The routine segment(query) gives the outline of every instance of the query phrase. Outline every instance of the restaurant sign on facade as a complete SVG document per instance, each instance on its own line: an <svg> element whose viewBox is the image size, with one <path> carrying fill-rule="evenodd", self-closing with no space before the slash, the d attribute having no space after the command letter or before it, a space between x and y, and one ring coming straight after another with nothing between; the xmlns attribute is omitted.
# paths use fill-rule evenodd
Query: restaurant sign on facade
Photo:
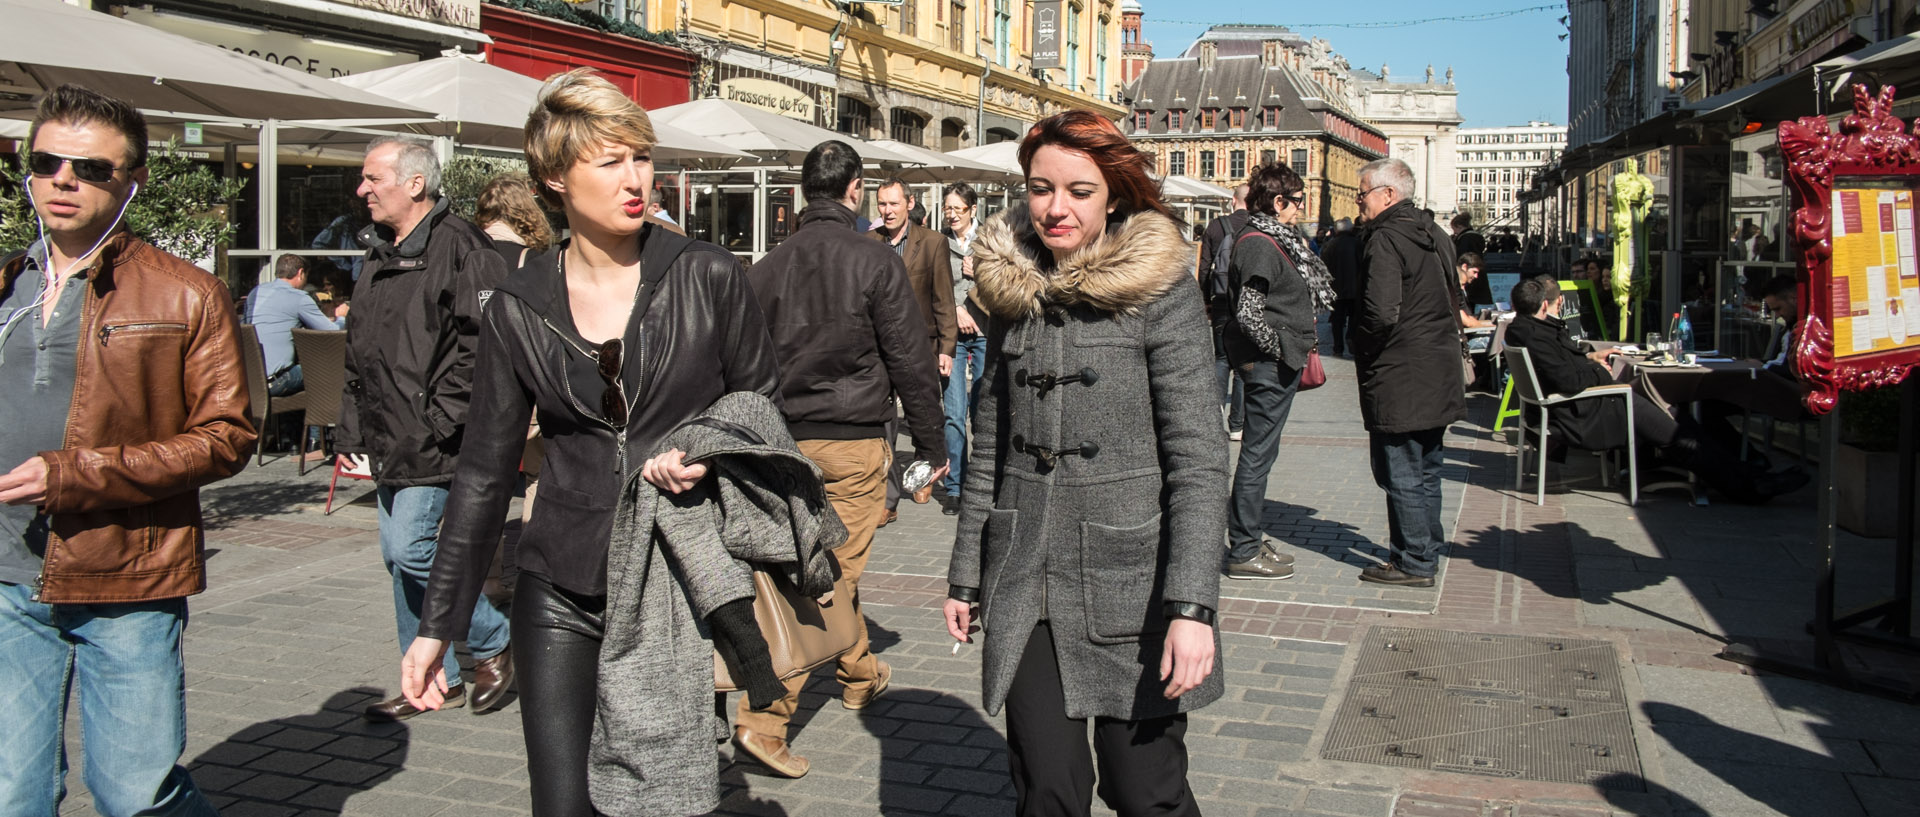
<svg viewBox="0 0 1920 817"><path fill-rule="evenodd" d="M1035 70L1062 67L1060 37L1062 0L1038 0L1034 5L1032 56L1032 66Z"/></svg>
<svg viewBox="0 0 1920 817"><path fill-rule="evenodd" d="M722 80L719 84L719 98L755 107L812 124L815 119L815 102L807 92L772 80L748 77L735 77Z"/></svg>
<svg viewBox="0 0 1920 817"><path fill-rule="evenodd" d="M188 17L129 8L125 10L125 19L319 77L332 78L418 61L418 55L326 41L291 33L238 26Z"/></svg>
<svg viewBox="0 0 1920 817"><path fill-rule="evenodd" d="M1789 39L1791 51L1797 54L1809 47L1824 41L1835 29L1849 22L1853 15L1852 0L1824 0L1791 21L1789 28Z"/></svg>
<svg viewBox="0 0 1920 817"><path fill-rule="evenodd" d="M401 16L475 29L480 28L480 0L332 0L334 3L365 8Z"/></svg>

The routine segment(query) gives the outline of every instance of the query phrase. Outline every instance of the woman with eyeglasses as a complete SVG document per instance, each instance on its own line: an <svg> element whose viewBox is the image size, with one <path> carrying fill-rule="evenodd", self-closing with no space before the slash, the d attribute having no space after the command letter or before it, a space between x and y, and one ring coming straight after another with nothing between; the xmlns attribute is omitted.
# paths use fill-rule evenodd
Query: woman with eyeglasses
<svg viewBox="0 0 1920 817"><path fill-rule="evenodd" d="M417 638L402 661L402 691L418 709L439 708L447 679L429 676L450 642L462 639L474 598L481 592L510 498L519 485L517 468L530 412L536 414L545 446L538 503L518 541L519 572L511 620L534 815L590 817L589 754L598 695L597 662L605 628L609 541L619 494L630 473L671 494L688 490L707 476L705 465L685 462L677 449L646 459L667 434L730 392L750 391L773 397L778 381L773 347L737 259L720 248L679 235L646 220L655 139L648 115L612 84L584 68L551 77L542 88L525 129L528 170L542 199L565 214L572 236L552 250L532 255L491 298L482 320L472 408ZM649 689L650 698L632 702L673 740L687 743L681 768L648 768L641 798L659 813L692 814L715 808L717 756L713 751L712 664L677 668L707 689Z"/></svg>
<svg viewBox="0 0 1920 817"><path fill-rule="evenodd" d="M1104 116L1079 109L1051 116L1030 129L1018 153L1027 181L1027 206L983 223L973 245L976 300L989 311L988 349L944 610L949 635L966 643L976 621L985 632L982 697L990 714L1005 708L1011 772L1019 816L1086 815L1095 791L1122 817L1199 814L1187 777L1186 714L1219 699L1224 690L1215 630L1228 444L1218 419L1211 336L1185 235L1147 173L1151 161Z"/></svg>
<svg viewBox="0 0 1920 817"><path fill-rule="evenodd" d="M1225 574L1232 579L1285 579L1294 575L1293 557L1266 540L1261 522L1268 478L1277 457L1281 436L1310 351L1317 344L1316 315L1333 307L1332 276L1297 225L1305 210L1304 182L1290 167L1269 163L1254 170L1249 182L1247 226L1235 237L1228 281L1236 307L1224 340L1228 361L1245 383L1245 424L1234 476L1228 516L1228 553Z"/></svg>

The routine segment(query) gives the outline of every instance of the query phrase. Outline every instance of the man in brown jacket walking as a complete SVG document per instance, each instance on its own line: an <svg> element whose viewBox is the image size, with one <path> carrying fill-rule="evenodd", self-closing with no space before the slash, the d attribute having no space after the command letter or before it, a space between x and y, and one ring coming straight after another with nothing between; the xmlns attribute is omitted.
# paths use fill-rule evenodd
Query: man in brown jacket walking
<svg viewBox="0 0 1920 817"><path fill-rule="evenodd" d="M919 307L937 363L939 377L950 375L958 333L947 244L940 234L913 221L910 216L914 201L906 182L896 178L881 183L876 193L877 207L882 221L873 234L888 245L905 263L914 298ZM897 518L897 505L903 493L901 478L906 463L897 461L888 473L885 524ZM886 439L891 447L897 435L898 419L888 424Z"/></svg>
<svg viewBox="0 0 1920 817"><path fill-rule="evenodd" d="M205 590L198 487L241 471L255 443L233 305L225 286L211 275L132 236L125 228L124 212L146 179L146 121L130 104L66 84L42 98L31 126L28 188L43 237L0 267L0 418L0 554L0 732L0 800L8 814L55 814L65 791L64 715L76 690L85 751L85 782L102 815L214 815L216 811L177 762L186 745L182 643L187 597Z"/></svg>

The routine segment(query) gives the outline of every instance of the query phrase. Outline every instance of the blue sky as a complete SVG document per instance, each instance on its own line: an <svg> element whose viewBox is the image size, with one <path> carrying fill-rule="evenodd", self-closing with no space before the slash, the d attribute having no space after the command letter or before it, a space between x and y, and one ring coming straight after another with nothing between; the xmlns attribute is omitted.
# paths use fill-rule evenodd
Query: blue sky
<svg viewBox="0 0 1920 817"><path fill-rule="evenodd" d="M1557 38L1565 30L1558 19L1567 13L1564 2L1549 10L1533 11L1493 20L1425 23L1397 28L1341 28L1314 24L1391 22L1499 12L1552 4L1550 0L1473 0L1440 4L1427 0L1368 0L1346 3L1225 0L1140 0L1144 13L1142 38L1152 43L1158 56L1178 55L1212 23L1284 24L1305 35L1325 38L1355 66L1377 71L1386 62L1394 78L1420 78L1429 62L1442 77L1448 65L1454 66L1464 127L1519 125L1535 119L1564 125L1567 115L1566 42Z"/></svg>

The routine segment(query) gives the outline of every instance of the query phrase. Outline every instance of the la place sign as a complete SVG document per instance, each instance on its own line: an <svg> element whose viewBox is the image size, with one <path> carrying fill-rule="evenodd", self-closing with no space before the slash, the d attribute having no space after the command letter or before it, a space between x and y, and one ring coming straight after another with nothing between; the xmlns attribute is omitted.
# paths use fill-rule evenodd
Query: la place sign
<svg viewBox="0 0 1920 817"><path fill-rule="evenodd" d="M812 124L815 118L815 103L809 94L801 90L770 80L755 78L732 78L721 81L719 88L719 98L755 107Z"/></svg>

